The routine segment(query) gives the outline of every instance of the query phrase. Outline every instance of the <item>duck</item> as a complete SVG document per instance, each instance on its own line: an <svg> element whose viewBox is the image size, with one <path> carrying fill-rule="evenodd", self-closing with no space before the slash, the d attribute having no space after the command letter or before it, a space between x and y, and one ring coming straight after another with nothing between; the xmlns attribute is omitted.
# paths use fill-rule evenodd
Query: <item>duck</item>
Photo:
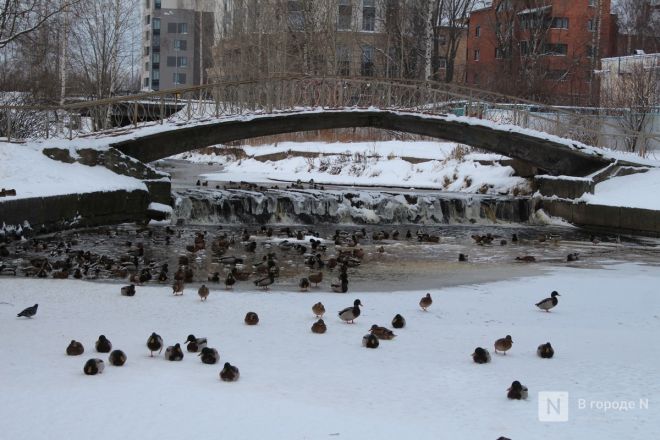
<svg viewBox="0 0 660 440"><path fill-rule="evenodd" d="M481 347L477 347L474 351L472 355L471 355L475 363L481 364L488 363L492 360L491 359L489 352L485 349Z"/></svg>
<svg viewBox="0 0 660 440"><path fill-rule="evenodd" d="M259 318L256 312L248 312L245 317L244 320L245 324L250 325L257 325L259 321Z"/></svg>
<svg viewBox="0 0 660 440"><path fill-rule="evenodd" d="M92 358L87 361L84 366L83 370L85 375L92 375L101 374L104 369L104 364L103 360L96 358Z"/></svg>
<svg viewBox="0 0 660 440"><path fill-rule="evenodd" d="M504 338L497 339L494 344L495 352L496 353L499 351L506 355L506 350L507 352L511 348L513 343L512 339L510 335L506 335L506 337Z"/></svg>
<svg viewBox="0 0 660 440"><path fill-rule="evenodd" d="M165 359L169 361L180 361L183 359L184 355L183 351L182 351L179 343L177 343L173 346L168 346L166 349L165 355Z"/></svg>
<svg viewBox="0 0 660 440"><path fill-rule="evenodd" d="M208 275L207 278L208 282L218 283L220 280L220 273L216 271L216 272L213 273Z"/></svg>
<svg viewBox="0 0 660 440"><path fill-rule="evenodd" d="M567 255L566 261L569 262L574 262L579 260L579 253L575 252Z"/></svg>
<svg viewBox="0 0 660 440"><path fill-rule="evenodd" d="M537 355L542 358L546 358L548 359L553 357L554 355L554 350L550 343L548 341L547 343L539 345L537 349Z"/></svg>
<svg viewBox="0 0 660 440"><path fill-rule="evenodd" d="M507 389L508 393L507 396L509 399L516 400L527 399L528 395L528 389L517 380L512 382L511 386Z"/></svg>
<svg viewBox="0 0 660 440"><path fill-rule="evenodd" d="M530 255L525 255L527 256L520 257L516 257L516 260L529 263L536 262L536 258L535 257Z"/></svg>
<svg viewBox="0 0 660 440"><path fill-rule="evenodd" d="M153 352L158 351L159 355L162 350L163 346L163 341L161 336L154 332L153 331L151 335L148 339L147 342L147 346L150 351L150 356L153 357Z"/></svg>
<svg viewBox="0 0 660 440"><path fill-rule="evenodd" d="M370 329L370 333L383 340L390 340L397 336L394 334L392 330L388 329L385 327L381 327L375 324L374 323Z"/></svg>
<svg viewBox="0 0 660 440"><path fill-rule="evenodd" d="M84 349L83 344L77 341L73 340L72 340L68 346L66 350L66 354L70 356L76 356L80 355L84 353Z"/></svg>
<svg viewBox="0 0 660 440"><path fill-rule="evenodd" d="M245 271L241 271L234 267L231 272L231 273L235 280L242 281L246 281L250 278L251 272L246 270Z"/></svg>
<svg viewBox="0 0 660 440"><path fill-rule="evenodd" d="M401 315L400 314L396 314L392 321L392 326L396 329L404 328L406 324L405 318Z"/></svg>
<svg viewBox="0 0 660 440"><path fill-rule="evenodd" d="M362 345L367 348L377 348L379 345L379 338L372 334L367 334L363 336L362 341Z"/></svg>
<svg viewBox="0 0 660 440"><path fill-rule="evenodd" d="M217 350L213 348L207 347L203 347L200 352L199 356L201 357L201 361L205 364L216 364L219 360L219 354Z"/></svg>
<svg viewBox="0 0 660 440"><path fill-rule="evenodd" d="M203 348L207 346L207 338L197 338L191 334L186 338L187 347L186 347L188 352L199 352Z"/></svg>
<svg viewBox="0 0 660 440"><path fill-rule="evenodd" d="M430 293L427 293L426 296L422 297L419 303L420 307L425 311L427 311L427 308L431 306L433 301L432 300Z"/></svg>
<svg viewBox="0 0 660 440"><path fill-rule="evenodd" d="M184 284L183 280L175 280L172 287L173 289L173 295L177 296L178 295L183 295L184 285Z"/></svg>
<svg viewBox="0 0 660 440"><path fill-rule="evenodd" d="M324 323L323 319L320 319L314 323L311 328L311 332L318 334L323 334L326 332L327 328L326 324Z"/></svg>
<svg viewBox="0 0 660 440"><path fill-rule="evenodd" d="M323 276L323 272L321 271L318 272L310 274L308 278L310 282L315 284L315 286L319 286L317 285L322 282Z"/></svg>
<svg viewBox="0 0 660 440"><path fill-rule="evenodd" d="M114 350L110 353L109 358L109 363L114 366L122 366L126 363L127 358L126 354L123 351L119 350Z"/></svg>
<svg viewBox="0 0 660 440"><path fill-rule="evenodd" d="M233 289L233 286L236 282L236 278L235 278L233 273L231 272L229 272L226 277L225 280L225 288L226 290Z"/></svg>
<svg viewBox="0 0 660 440"><path fill-rule="evenodd" d="M302 278L301 278L298 284L298 288L299 287L301 291L308 291L310 286L310 281L308 280L309 279L304 277Z"/></svg>
<svg viewBox="0 0 660 440"><path fill-rule="evenodd" d="M210 292L208 287L203 284L199 287L198 292L198 294L200 298L201 301L206 301L208 297Z"/></svg>
<svg viewBox="0 0 660 440"><path fill-rule="evenodd" d="M354 323L354 319L358 318L361 312L359 307L363 305L360 300L356 299L352 307L348 307L338 312L338 316L347 323Z"/></svg>
<svg viewBox="0 0 660 440"><path fill-rule="evenodd" d="M331 283L331 288L334 292L339 293L346 293L348 290L348 281L347 274L344 272L340 274L339 279L335 282Z"/></svg>
<svg viewBox="0 0 660 440"><path fill-rule="evenodd" d="M98 339L95 344L95 349L96 347L97 352L104 353L108 353L110 352L112 348L112 344L111 343L104 335L100 335Z"/></svg>
<svg viewBox="0 0 660 440"><path fill-rule="evenodd" d="M461 253L459 253L458 261L461 262L467 262L468 260L468 255Z"/></svg>
<svg viewBox="0 0 660 440"><path fill-rule="evenodd" d="M236 366L232 366L229 362L226 362L220 374L220 378L222 381L231 382L239 380L240 374L239 370Z"/></svg>
<svg viewBox="0 0 660 440"><path fill-rule="evenodd" d="M274 283L274 276L272 272L267 275L269 276L254 281L255 286L264 288L264 290L268 290L268 286L269 286Z"/></svg>
<svg viewBox="0 0 660 440"><path fill-rule="evenodd" d="M121 287L120 292L122 296L127 296L131 297L135 295L136 291L135 286L134 284L129 284L131 285Z"/></svg>
<svg viewBox="0 0 660 440"><path fill-rule="evenodd" d="M312 310L315 316L318 317L322 317L325 312L325 308L323 304L321 302L317 302L312 306Z"/></svg>
<svg viewBox="0 0 660 440"><path fill-rule="evenodd" d="M557 291L553 291L550 297L544 299L538 303L536 303L536 306L540 309L545 311L548 312L558 304L558 299L556 298L557 296L561 296Z"/></svg>

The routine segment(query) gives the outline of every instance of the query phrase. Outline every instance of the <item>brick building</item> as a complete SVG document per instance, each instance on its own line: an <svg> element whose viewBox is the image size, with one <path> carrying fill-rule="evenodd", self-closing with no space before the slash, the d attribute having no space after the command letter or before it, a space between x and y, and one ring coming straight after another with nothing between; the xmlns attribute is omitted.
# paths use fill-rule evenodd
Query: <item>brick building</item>
<svg viewBox="0 0 660 440"><path fill-rule="evenodd" d="M598 102L598 87L592 73L599 68L599 59L616 54L616 22L610 8L610 0L496 0L486 7L473 11L469 19L467 47L466 83L470 85L556 104L575 105L588 105Z"/></svg>

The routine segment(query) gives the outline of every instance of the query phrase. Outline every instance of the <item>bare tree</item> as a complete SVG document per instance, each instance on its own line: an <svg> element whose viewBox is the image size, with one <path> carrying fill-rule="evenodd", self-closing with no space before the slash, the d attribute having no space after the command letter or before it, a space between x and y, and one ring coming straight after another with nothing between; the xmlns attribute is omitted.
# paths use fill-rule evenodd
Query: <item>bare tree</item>
<svg viewBox="0 0 660 440"><path fill-rule="evenodd" d="M17 39L34 31L53 18L63 10L71 5L78 3L81 0L66 0L62 1L54 0L49 1L45 0L5 0L0 5L0 48L3 48Z"/></svg>
<svg viewBox="0 0 660 440"><path fill-rule="evenodd" d="M461 39L466 38L465 34L469 15L475 5L475 0L435 0L434 17L435 21L434 32L434 64L433 69L434 75L439 69L439 62L440 58L444 58L446 64L444 82L451 82L454 80L456 60ZM441 51L439 43L440 33L445 40L444 51Z"/></svg>

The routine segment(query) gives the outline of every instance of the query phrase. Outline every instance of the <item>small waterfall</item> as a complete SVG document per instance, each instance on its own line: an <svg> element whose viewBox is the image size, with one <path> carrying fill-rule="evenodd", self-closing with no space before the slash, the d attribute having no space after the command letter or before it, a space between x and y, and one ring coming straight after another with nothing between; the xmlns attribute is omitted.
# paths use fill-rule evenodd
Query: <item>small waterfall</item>
<svg viewBox="0 0 660 440"><path fill-rule="evenodd" d="M268 189L263 191L196 189L175 190L174 217L191 223L214 224L229 224L234 223L257 224L277 223L298 224L344 223L353 224L436 224L469 223L526 222L532 213L531 199L470 194L442 193L400 193L364 190L318 190Z"/></svg>

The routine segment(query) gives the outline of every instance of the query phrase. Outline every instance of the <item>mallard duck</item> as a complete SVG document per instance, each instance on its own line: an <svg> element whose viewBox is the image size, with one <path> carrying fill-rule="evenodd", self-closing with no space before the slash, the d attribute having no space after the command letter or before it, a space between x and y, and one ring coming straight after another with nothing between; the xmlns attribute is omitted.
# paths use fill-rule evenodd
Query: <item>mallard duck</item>
<svg viewBox="0 0 660 440"><path fill-rule="evenodd" d="M123 351L119 350L114 350L110 353L109 358L109 363L114 366L122 366L126 363L127 358L126 354Z"/></svg>
<svg viewBox="0 0 660 440"><path fill-rule="evenodd" d="M201 349L199 356L201 357L201 361L206 364L216 364L219 360L219 354L217 350L209 347L205 347Z"/></svg>
<svg viewBox="0 0 660 440"><path fill-rule="evenodd" d="M242 281L246 281L250 278L251 272L246 270L241 271L234 267L231 272L235 280Z"/></svg>
<svg viewBox="0 0 660 440"><path fill-rule="evenodd" d="M377 348L379 345L379 338L372 334L367 334L363 336L362 340L362 344L364 347L371 348Z"/></svg>
<svg viewBox="0 0 660 440"><path fill-rule="evenodd" d="M326 325L322 319L320 319L314 323L311 328L312 332L314 333L321 334L325 333L327 329Z"/></svg>
<svg viewBox="0 0 660 440"><path fill-rule="evenodd" d="M95 349L96 347L97 352L104 353L108 353L110 352L112 348L112 344L111 343L104 335L100 335L98 339L95 344Z"/></svg>
<svg viewBox="0 0 660 440"><path fill-rule="evenodd" d="M551 297L549 297L543 300L538 303L536 303L536 306L540 309L545 311L548 312L558 304L558 299L555 297L560 296L562 296L556 291L551 292Z"/></svg>
<svg viewBox="0 0 660 440"><path fill-rule="evenodd" d="M480 364L489 363L491 359L489 352L485 349L481 347L477 347L474 351L472 355L474 362Z"/></svg>
<svg viewBox="0 0 660 440"><path fill-rule="evenodd" d="M226 277L225 280L225 289L230 290L228 289L233 289L233 286L236 282L236 278L235 278L233 273L231 272L229 272Z"/></svg>
<svg viewBox="0 0 660 440"><path fill-rule="evenodd" d="M527 399L528 395L528 391L527 387L523 386L519 381L512 382L511 387L507 389L508 392L507 397L510 399L519 400L523 399Z"/></svg>
<svg viewBox="0 0 660 440"><path fill-rule="evenodd" d="M356 299L352 307L348 307L338 312L338 315L343 321L353 323L355 318L359 317L361 312L359 307L363 305L360 300Z"/></svg>
<svg viewBox="0 0 660 440"><path fill-rule="evenodd" d="M315 286L319 286L317 285L322 281L323 277L323 272L319 271L321 272L311 273L308 278L310 282L315 284Z"/></svg>
<svg viewBox="0 0 660 440"><path fill-rule="evenodd" d="M331 288L334 292L341 293L346 293L348 290L348 279L347 274L344 272L340 274L339 279L335 282L331 283Z"/></svg>
<svg viewBox="0 0 660 440"><path fill-rule="evenodd" d="M426 296L422 297L419 303L420 307L425 311L427 311L427 308L431 306L433 301L432 300L430 293L427 293Z"/></svg>
<svg viewBox="0 0 660 440"><path fill-rule="evenodd" d="M322 317L325 312L325 308L323 304L321 302L317 302L312 306L312 310L316 317Z"/></svg>
<svg viewBox="0 0 660 440"><path fill-rule="evenodd" d="M210 292L208 287L203 284L199 287L198 292L199 298L200 296L201 301L206 301L208 297Z"/></svg>
<svg viewBox="0 0 660 440"><path fill-rule="evenodd" d="M298 284L299 287L301 291L308 291L310 286L310 283L308 279L304 277L302 278L301 278Z"/></svg>
<svg viewBox="0 0 660 440"><path fill-rule="evenodd" d="M461 253L459 253L458 261L461 262L467 262L468 260L468 255Z"/></svg>
<svg viewBox="0 0 660 440"><path fill-rule="evenodd" d="M31 318L35 315L36 315L38 307L38 303L34 305L26 308L18 314L17 313L17 317L24 317Z"/></svg>
<svg viewBox="0 0 660 440"><path fill-rule="evenodd" d="M513 343L512 339L510 335L508 335L504 338L501 338L495 341L494 345L495 351L496 354L499 351L506 355L506 350L507 352L511 348Z"/></svg>
<svg viewBox="0 0 660 440"><path fill-rule="evenodd" d="M196 338L193 334L189 334L186 340L187 346L187 352L199 352L203 348L207 346L207 338Z"/></svg>
<svg viewBox="0 0 660 440"><path fill-rule="evenodd" d="M221 372L220 373L220 377L222 381L226 381L230 382L239 380L240 375L239 369L235 366L232 366L230 363L226 362Z"/></svg>
<svg viewBox="0 0 660 440"><path fill-rule="evenodd" d="M165 355L165 359L169 361L180 361L183 359L184 355L179 343L177 343L173 346L168 346L166 349Z"/></svg>
<svg viewBox="0 0 660 440"><path fill-rule="evenodd" d="M576 251L575 253L571 253L567 255L566 261L569 262L574 262L579 260L579 255Z"/></svg>
<svg viewBox="0 0 660 440"><path fill-rule="evenodd" d="M374 323L370 329L370 333L379 338L377 339L384 340L390 340L397 336L390 330L385 327L381 327L375 324Z"/></svg>
<svg viewBox="0 0 660 440"><path fill-rule="evenodd" d="M83 344L77 341L73 340L72 340L68 346L66 350L66 354L70 356L75 356L80 355L84 353L84 349Z"/></svg>
<svg viewBox="0 0 660 440"><path fill-rule="evenodd" d="M163 346L163 341L161 337L157 333L153 332L147 341L147 346L150 351L150 356L153 357L153 352L158 351L159 355L162 350Z"/></svg>
<svg viewBox="0 0 660 440"><path fill-rule="evenodd" d="M85 375L92 375L101 374L104 369L104 364L103 360L97 358L93 358L88 360L85 364L83 370Z"/></svg>
<svg viewBox="0 0 660 440"><path fill-rule="evenodd" d="M554 350L550 343L548 341L547 343L539 345L537 349L537 355L542 358L552 358L554 355Z"/></svg>
<svg viewBox="0 0 660 440"><path fill-rule="evenodd" d="M131 285L121 287L120 292L122 296L127 296L131 297L135 295L136 291L135 286L134 284L129 284Z"/></svg>
<svg viewBox="0 0 660 440"><path fill-rule="evenodd" d="M520 257L516 257L516 260L519 261L530 263L532 262L536 262L536 258L535 257L530 255L525 255L527 256Z"/></svg>
<svg viewBox="0 0 660 440"><path fill-rule="evenodd" d="M173 289L173 295L183 295L184 287L184 281L182 280L175 280L172 287Z"/></svg>
<svg viewBox="0 0 660 440"><path fill-rule="evenodd" d="M245 324L250 325L257 325L259 321L259 318L256 312L248 312L245 317L244 320Z"/></svg>
<svg viewBox="0 0 660 440"><path fill-rule="evenodd" d="M264 290L268 290L268 286L269 286L274 283L274 275L270 272L268 276L254 281L255 286L264 288Z"/></svg>
<svg viewBox="0 0 660 440"><path fill-rule="evenodd" d="M392 325L394 328L399 329L405 327L406 322L405 319L402 315L398 314L396 314L392 321Z"/></svg>

